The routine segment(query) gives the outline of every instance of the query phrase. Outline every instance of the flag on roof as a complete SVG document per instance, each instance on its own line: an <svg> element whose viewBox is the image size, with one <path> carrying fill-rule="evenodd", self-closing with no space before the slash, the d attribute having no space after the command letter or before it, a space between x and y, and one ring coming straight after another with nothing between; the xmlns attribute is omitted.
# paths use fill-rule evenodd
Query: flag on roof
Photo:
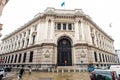
<svg viewBox="0 0 120 80"><path fill-rule="evenodd" d="M61 7L65 6L65 2L62 2L61 5Z"/></svg>

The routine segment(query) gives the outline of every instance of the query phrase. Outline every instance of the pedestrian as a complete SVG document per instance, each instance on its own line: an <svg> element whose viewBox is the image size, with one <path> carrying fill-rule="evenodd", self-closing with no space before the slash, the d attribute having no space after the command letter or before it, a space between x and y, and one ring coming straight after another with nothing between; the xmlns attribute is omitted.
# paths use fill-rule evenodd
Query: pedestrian
<svg viewBox="0 0 120 80"><path fill-rule="evenodd" d="M30 66L29 69L29 75L31 75L32 70Z"/></svg>
<svg viewBox="0 0 120 80"><path fill-rule="evenodd" d="M18 75L20 79L21 79L23 75L25 72L24 68L22 67L19 72L19 75Z"/></svg>
<svg viewBox="0 0 120 80"><path fill-rule="evenodd" d="M119 80L120 80L120 73L118 79Z"/></svg>
<svg viewBox="0 0 120 80"><path fill-rule="evenodd" d="M64 61L66 67L67 64L67 60Z"/></svg>

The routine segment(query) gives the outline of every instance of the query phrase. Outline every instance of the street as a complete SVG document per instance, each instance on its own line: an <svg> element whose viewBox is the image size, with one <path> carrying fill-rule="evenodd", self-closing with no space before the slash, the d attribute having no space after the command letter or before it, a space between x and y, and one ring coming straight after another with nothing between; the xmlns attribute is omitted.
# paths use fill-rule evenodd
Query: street
<svg viewBox="0 0 120 80"><path fill-rule="evenodd" d="M76 72L68 73L70 72L65 73L61 73L47 72L32 72L32 73L30 76L28 72L25 72L25 73L22 78L21 80L90 80L90 77L88 72ZM14 78L10 80L18 80L18 79L17 75L14 75L10 77L14 77Z"/></svg>

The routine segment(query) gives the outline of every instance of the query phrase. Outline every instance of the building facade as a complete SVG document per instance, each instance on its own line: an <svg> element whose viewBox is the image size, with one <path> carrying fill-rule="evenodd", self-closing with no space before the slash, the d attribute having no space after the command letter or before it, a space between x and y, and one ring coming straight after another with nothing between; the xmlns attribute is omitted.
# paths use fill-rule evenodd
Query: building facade
<svg viewBox="0 0 120 80"><path fill-rule="evenodd" d="M1 17L2 13L4 7L8 1L9 0L0 0L0 15ZM0 32L2 29L3 24L1 22L0 24ZM0 38L2 36L1 32L0 34Z"/></svg>
<svg viewBox="0 0 120 80"><path fill-rule="evenodd" d="M114 40L109 36L93 22L91 18L87 15L80 9L70 10L57 9L51 8L47 8L44 12L40 13L39 13L30 21L24 25L7 36L3 38L0 50L2 54L2 59L4 60L2 65L15 67L26 66L24 67L30 66L33 68L43 68L57 65L58 67L61 66L67 66L65 67L72 66L78 68L80 67L87 68L88 65L95 65L100 67L107 66L113 64L118 64L118 58L116 53L115 55L115 51L113 43L114 43Z"/></svg>

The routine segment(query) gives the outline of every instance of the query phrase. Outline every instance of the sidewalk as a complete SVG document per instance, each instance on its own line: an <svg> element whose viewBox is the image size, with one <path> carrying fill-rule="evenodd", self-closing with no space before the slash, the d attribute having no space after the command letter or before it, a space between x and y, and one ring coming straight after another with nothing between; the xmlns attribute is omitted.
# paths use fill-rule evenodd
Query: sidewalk
<svg viewBox="0 0 120 80"><path fill-rule="evenodd" d="M80 72L82 73L78 72L74 72L68 73L69 72L65 73L59 73L45 72L32 72L32 73L30 76L28 72L24 72L26 73L24 74L22 79L20 80L90 80L90 77L88 72ZM15 79L11 79L14 80L18 80L16 77Z"/></svg>
<svg viewBox="0 0 120 80"><path fill-rule="evenodd" d="M16 72L7 72L5 77L3 77L3 80L11 80L15 78L16 78L17 74Z"/></svg>

